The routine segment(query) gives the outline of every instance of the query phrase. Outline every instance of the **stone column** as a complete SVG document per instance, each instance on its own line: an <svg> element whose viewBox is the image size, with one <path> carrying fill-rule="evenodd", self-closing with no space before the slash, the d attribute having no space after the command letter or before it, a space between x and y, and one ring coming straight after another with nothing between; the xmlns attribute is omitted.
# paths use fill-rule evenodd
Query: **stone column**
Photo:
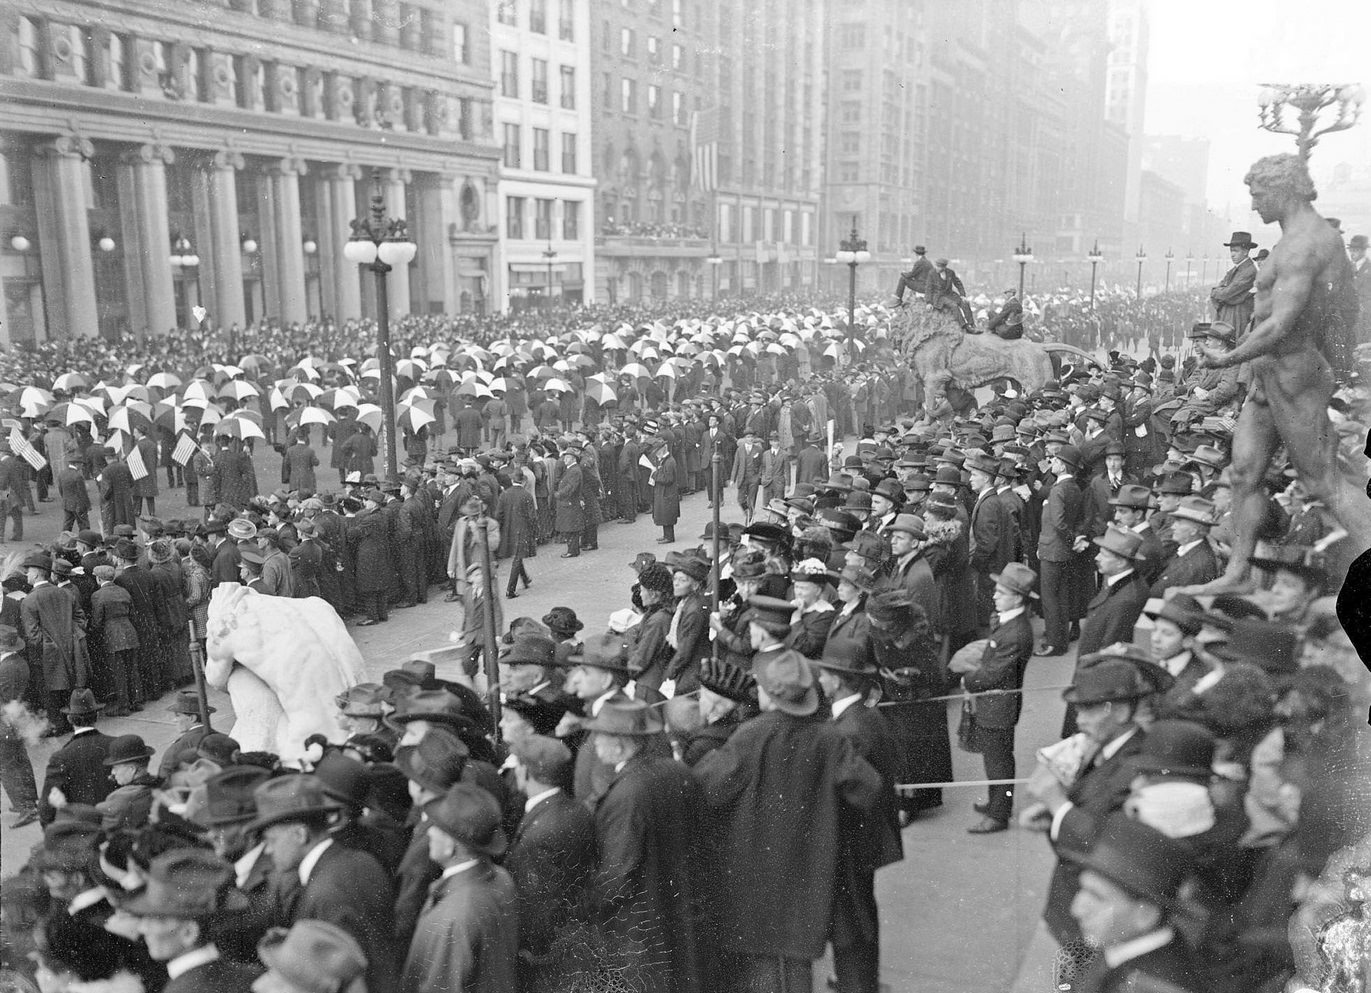
<svg viewBox="0 0 1371 993"><path fill-rule="evenodd" d="M316 188L318 218L320 230L318 236L322 291L325 311L332 314L338 322L361 318L360 267L344 259L343 250L351 235L350 222L357 216L355 184L361 177L361 169L354 163L326 167Z"/></svg>
<svg viewBox="0 0 1371 993"><path fill-rule="evenodd" d="M425 174L417 180L417 216L409 219L411 236L418 246L416 257L419 277L419 300L413 305L421 312L428 313L435 303L442 312L457 312L456 279L452 248L448 236L448 230L456 215L456 198L453 187L455 177L450 174Z"/></svg>
<svg viewBox="0 0 1371 993"><path fill-rule="evenodd" d="M97 336L99 332L95 284L85 192L84 160L93 154L92 142L77 136L62 136L35 149L34 189L41 267L46 303L48 333L50 338L64 339Z"/></svg>
<svg viewBox="0 0 1371 993"><path fill-rule="evenodd" d="M174 152L166 145L144 144L126 152L119 160L119 190L124 229L125 258L142 262L129 266L130 318L141 318L141 322L132 325L136 332L148 331L154 334L165 334L177 325L172 273L169 259L171 251L165 167L175 161Z"/></svg>
<svg viewBox="0 0 1371 993"><path fill-rule="evenodd" d="M270 188L269 209L271 220L272 261L275 269L278 300L277 316L284 325L307 320L299 183L299 176L305 173L307 167L302 159L286 157L268 164L264 170L266 185Z"/></svg>
<svg viewBox="0 0 1371 993"><path fill-rule="evenodd" d="M396 168L385 170L382 175L382 187L388 217L392 219L406 218L406 198L405 185L412 180L410 170ZM410 283L408 267L394 269L387 277L388 282L389 314L392 321L411 314Z"/></svg>
<svg viewBox="0 0 1371 993"><path fill-rule="evenodd" d="M225 329L235 325L242 328L246 323L241 241L235 172L245 165L240 153L225 150L199 158L194 176L194 188L198 251L201 255L201 287L212 324Z"/></svg>

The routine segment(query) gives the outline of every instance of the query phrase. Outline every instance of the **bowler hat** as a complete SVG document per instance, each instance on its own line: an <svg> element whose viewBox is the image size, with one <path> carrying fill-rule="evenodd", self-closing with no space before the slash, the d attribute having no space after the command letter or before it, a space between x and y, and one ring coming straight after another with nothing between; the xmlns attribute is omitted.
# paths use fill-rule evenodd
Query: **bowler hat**
<svg viewBox="0 0 1371 993"><path fill-rule="evenodd" d="M243 765L230 767L209 778L204 784L206 793L205 800L195 820L200 826L211 827L245 823L256 816L255 788L270 776L268 771L259 767Z"/></svg>
<svg viewBox="0 0 1371 993"><path fill-rule="evenodd" d="M70 695L68 706L61 709L63 713L70 716L79 715L95 715L106 706L96 701L94 694L89 688L73 689Z"/></svg>
<svg viewBox="0 0 1371 993"><path fill-rule="evenodd" d="M131 762L138 762L148 759L155 753L155 749L147 745L139 735L129 734L114 738L110 745L108 754L103 763L106 767Z"/></svg>
<svg viewBox="0 0 1371 993"><path fill-rule="evenodd" d="M1358 249L1366 249L1368 246L1368 237L1362 234L1352 236L1348 243L1348 248L1353 250Z"/></svg>
<svg viewBox="0 0 1371 993"><path fill-rule="evenodd" d="M961 470L956 466L949 464L943 464L937 471L933 479L933 483L958 487L965 486Z"/></svg>
<svg viewBox="0 0 1371 993"><path fill-rule="evenodd" d="M1128 560L1139 561L1143 558L1141 551L1142 537L1135 532L1118 527L1114 525L1109 525L1105 533L1091 542L1096 546Z"/></svg>
<svg viewBox="0 0 1371 993"><path fill-rule="evenodd" d="M1120 811L1109 815L1087 851L1083 853L1067 847L1060 849L1062 857L1084 869L1098 873L1134 895L1168 909L1179 909L1177 894L1193 869L1193 857L1188 847Z"/></svg>
<svg viewBox="0 0 1371 993"><path fill-rule="evenodd" d="M1133 509L1148 509L1154 506L1151 491L1148 487L1134 484L1128 484L1120 487L1118 493L1108 501L1110 506L1121 507Z"/></svg>
<svg viewBox="0 0 1371 993"><path fill-rule="evenodd" d="M303 919L295 923L288 931L280 927L270 929L258 944L258 956L265 965L294 989L306 993L336 993L347 988L367 970L368 960L360 945L352 935L336 925L315 919Z"/></svg>
<svg viewBox="0 0 1371 993"><path fill-rule="evenodd" d="M573 762L572 752L562 741L538 732L518 739L510 743L510 750L531 777L542 783L556 783L562 781Z"/></svg>
<svg viewBox="0 0 1371 993"><path fill-rule="evenodd" d="M403 746L397 749L394 758L394 764L406 777L432 793L440 795L460 779L470 753L466 745L455 735L443 732L433 732L426 734L415 746Z"/></svg>
<svg viewBox="0 0 1371 993"><path fill-rule="evenodd" d="M20 564L23 569L38 569L46 572L50 572L52 567L52 558L50 554L37 551L26 554Z"/></svg>
<svg viewBox="0 0 1371 993"><path fill-rule="evenodd" d="M205 849L181 847L165 852L153 859L148 869L146 886L140 893L123 904L123 909L137 916L150 916L197 920L205 920L222 915L246 911L250 905L247 896L235 887L233 867L219 855Z"/></svg>
<svg viewBox="0 0 1371 993"><path fill-rule="evenodd" d="M802 655L792 649L787 649L773 655L755 674L759 687L780 711L796 716L809 716L818 709L819 699L809 661Z"/></svg>
<svg viewBox="0 0 1371 993"><path fill-rule="evenodd" d="M706 657L699 665L699 678L702 686L719 695L739 703L755 705L757 701L755 677L741 666L726 659Z"/></svg>
<svg viewBox="0 0 1371 993"><path fill-rule="evenodd" d="M1213 774L1212 765L1215 749L1215 736L1201 724L1183 720L1168 719L1156 721L1148 727L1141 752L1129 758L1129 764L1139 772L1158 778L1196 778L1206 782Z"/></svg>
<svg viewBox="0 0 1371 993"><path fill-rule="evenodd" d="M993 574L989 577L993 582L1026 597L1033 598L1039 597L1036 591L1038 579L1036 572L1027 565L1017 562L1008 562L998 574Z"/></svg>
<svg viewBox="0 0 1371 993"><path fill-rule="evenodd" d="M542 619L542 623L548 627L553 633L569 635L584 629L584 623L578 619L575 612L572 608L564 606L555 606Z"/></svg>
<svg viewBox="0 0 1371 993"><path fill-rule="evenodd" d="M640 700L610 701L601 705L599 713L589 720L583 721L581 727L586 730L613 735L638 737L655 735L664 731L664 723L658 709Z"/></svg>
<svg viewBox="0 0 1371 993"><path fill-rule="evenodd" d="M366 765L338 750L328 750L314 767L313 773L323 784L325 793L331 798L351 807L360 809L365 803L370 786Z"/></svg>
<svg viewBox="0 0 1371 993"><path fill-rule="evenodd" d="M257 813L248 828L257 831L274 824L328 814L340 808L339 804L328 796L321 780L311 774L297 774L266 780L253 789Z"/></svg>

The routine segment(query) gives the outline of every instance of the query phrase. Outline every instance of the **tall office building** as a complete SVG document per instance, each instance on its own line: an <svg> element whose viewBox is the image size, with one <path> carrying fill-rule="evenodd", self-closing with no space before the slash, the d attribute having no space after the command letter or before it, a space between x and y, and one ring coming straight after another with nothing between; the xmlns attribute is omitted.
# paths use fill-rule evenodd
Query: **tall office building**
<svg viewBox="0 0 1371 993"><path fill-rule="evenodd" d="M498 310L590 302L596 298L594 280L593 177L589 0L495 0L490 5L495 132L503 153L498 184L501 231L496 297Z"/></svg>
<svg viewBox="0 0 1371 993"><path fill-rule="evenodd" d="M480 0L13 0L0 17L0 277L4 290L0 321L10 341L168 330L192 325L191 308L205 306L210 324L227 328L266 318L288 323L326 314L342 319L374 314L373 284L342 256L353 218L366 215L375 178L392 217L405 217L419 252L407 271L388 275L392 315L482 308L495 250L494 180L498 153L491 139L489 14Z"/></svg>
<svg viewBox="0 0 1371 993"><path fill-rule="evenodd" d="M1150 31L1146 0L1108 0L1108 29L1109 46L1105 96L1106 116L1109 122L1123 128L1128 134L1127 182L1125 194L1125 220L1133 224L1139 220L1141 169L1145 139L1143 127L1145 118Z"/></svg>
<svg viewBox="0 0 1371 993"><path fill-rule="evenodd" d="M592 18L593 124L593 162L598 181L596 226L597 282L600 298L609 302L694 297L711 293L709 197L693 180L691 116L706 107L702 82L711 0L608 0L595 4Z"/></svg>

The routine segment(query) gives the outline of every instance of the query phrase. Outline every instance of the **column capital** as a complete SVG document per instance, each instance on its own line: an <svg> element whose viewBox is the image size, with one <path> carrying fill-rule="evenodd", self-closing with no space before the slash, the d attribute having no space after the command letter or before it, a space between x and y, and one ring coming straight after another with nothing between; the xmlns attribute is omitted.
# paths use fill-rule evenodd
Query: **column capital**
<svg viewBox="0 0 1371 993"><path fill-rule="evenodd" d="M175 152L171 147L156 143L147 143L127 149L121 156L122 161L133 164L142 163L148 164L159 163L165 165L170 165L174 163L176 158Z"/></svg>
<svg viewBox="0 0 1371 993"><path fill-rule="evenodd" d="M279 176L295 175L300 176L307 174L308 168L306 161L302 158L297 156L287 156L282 158L269 161L262 166L262 171L268 175Z"/></svg>
<svg viewBox="0 0 1371 993"><path fill-rule="evenodd" d="M72 133L65 135L60 135L47 142L35 146L34 151L41 156L49 157L72 157L88 159L94 156L94 145L90 140L77 133Z"/></svg>
<svg viewBox="0 0 1371 993"><path fill-rule="evenodd" d="M363 176L363 170L358 164L350 162L331 164L325 166L320 174L322 178L329 179L360 181Z"/></svg>
<svg viewBox="0 0 1371 993"><path fill-rule="evenodd" d="M203 171L214 171L218 170L237 171L245 168L245 160L243 155L235 149L227 148L218 150L207 149L203 150L198 150L192 154L191 163L197 168Z"/></svg>
<svg viewBox="0 0 1371 993"><path fill-rule="evenodd" d="M411 183L413 179L413 174L410 169L402 167L394 167L382 169L382 179L390 184L396 182L406 184Z"/></svg>

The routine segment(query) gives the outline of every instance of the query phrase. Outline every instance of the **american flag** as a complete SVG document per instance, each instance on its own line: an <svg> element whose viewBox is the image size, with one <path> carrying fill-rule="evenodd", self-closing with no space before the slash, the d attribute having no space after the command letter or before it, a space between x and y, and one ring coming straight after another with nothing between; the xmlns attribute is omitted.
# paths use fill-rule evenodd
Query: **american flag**
<svg viewBox="0 0 1371 993"><path fill-rule="evenodd" d="M199 446L189 434L182 432L179 437L177 444L172 454L174 461L183 466L187 465L197 450L199 450Z"/></svg>
<svg viewBox="0 0 1371 993"><path fill-rule="evenodd" d="M718 146L720 131L720 117L718 107L694 112L691 117L690 138L692 153L692 184L695 189L707 192L717 189L718 172L717 168Z"/></svg>
<svg viewBox="0 0 1371 993"><path fill-rule="evenodd" d="M20 429L16 427L12 431L10 437L10 446L12 450L23 458L36 470L40 470L47 465L47 461L24 436Z"/></svg>
<svg viewBox="0 0 1371 993"><path fill-rule="evenodd" d="M135 446L130 452L126 460L132 477L136 481L140 480L148 476L148 470L140 450Z"/></svg>

